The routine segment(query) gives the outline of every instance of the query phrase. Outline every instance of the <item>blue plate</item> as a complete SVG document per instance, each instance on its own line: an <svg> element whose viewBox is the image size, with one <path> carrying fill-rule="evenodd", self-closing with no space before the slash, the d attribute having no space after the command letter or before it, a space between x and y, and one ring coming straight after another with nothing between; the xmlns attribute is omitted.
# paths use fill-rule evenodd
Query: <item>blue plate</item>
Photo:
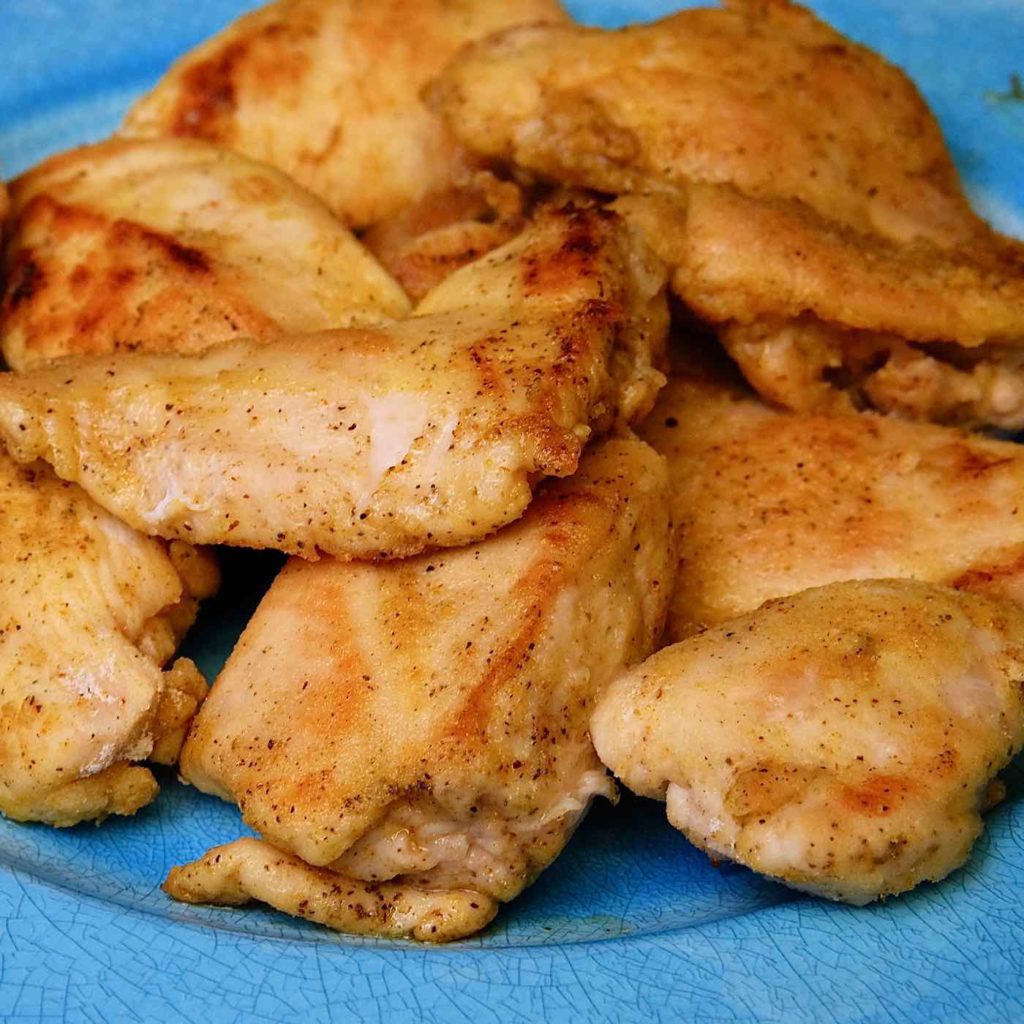
<svg viewBox="0 0 1024 1024"><path fill-rule="evenodd" d="M133 819L64 831L0 822L0 1016L8 1024L43 1021L443 1021L705 1021L866 1022L1017 1021L1024 1017L1024 773L1011 770L1008 799L988 818L988 829L967 866L940 886L926 886L897 901L859 911L805 899L734 867L715 868L666 825L661 806L627 798L618 808L598 807L554 866L481 937L438 950L339 936L268 911L195 908L172 903L157 888L169 868L245 831L234 809L179 785L168 772L159 801ZM115 127L129 100L153 83L171 59L251 5L233 0L182 5L171 0L0 0L0 168L7 176L68 145L102 137ZM1024 235L1024 102L1015 98L1010 75L1024 72L1024 7L1019 0L817 0L816 8L845 32L879 49L912 73L940 117L977 208L1004 230ZM233 552L226 557L226 590L204 612L187 649L209 675L215 674L278 563L275 557ZM609 25L660 15L676 5L669 1L578 2L569 5L582 20Z"/></svg>

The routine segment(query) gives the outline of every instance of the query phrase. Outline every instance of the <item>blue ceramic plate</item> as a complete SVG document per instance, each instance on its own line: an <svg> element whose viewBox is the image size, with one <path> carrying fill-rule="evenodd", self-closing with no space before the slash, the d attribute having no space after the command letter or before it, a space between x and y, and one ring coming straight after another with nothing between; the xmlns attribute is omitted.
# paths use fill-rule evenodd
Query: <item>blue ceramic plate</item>
<svg viewBox="0 0 1024 1024"><path fill-rule="evenodd" d="M874 908L855 910L804 899L735 867L715 868L666 825L661 806L627 798L618 808L598 807L554 866L479 938L437 950L345 937L261 909L217 910L173 904L157 888L169 868L243 832L236 810L177 784L168 772L159 801L133 819L63 831L0 822L0 1018L8 1023L45 1021L466 1021L773 1021L1004 1022L1024 1019L1024 776L1018 767L968 866L942 884ZM0 0L0 170L7 176L70 144L101 138L115 127L129 100L154 82L170 60L248 7L244 0L210 0L185 6L172 0ZM1024 235L1024 104L1011 76L1024 72L1024 6L1020 0L817 0L816 8L841 28L902 64L918 82L942 121L976 206L1002 229ZM187 646L209 676L216 673L277 564L275 557L238 553L225 558L226 590L204 613ZM670 1L578 2L569 4L582 20L609 25L651 17L677 6Z"/></svg>

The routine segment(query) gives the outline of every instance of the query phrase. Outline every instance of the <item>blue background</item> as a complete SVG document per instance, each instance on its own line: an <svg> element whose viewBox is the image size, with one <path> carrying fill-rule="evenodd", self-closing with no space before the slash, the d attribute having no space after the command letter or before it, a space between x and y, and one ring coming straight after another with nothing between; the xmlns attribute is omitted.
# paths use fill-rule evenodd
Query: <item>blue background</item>
<svg viewBox="0 0 1024 1024"><path fill-rule="evenodd" d="M0 822L0 1017L5 1021L471 1021L599 1021L986 1022L1024 1020L1024 777L1011 771L1009 799L989 817L989 827L968 866L939 887L927 886L898 901L858 911L802 898L735 867L714 868L665 823L662 807L634 799L596 809L562 858L480 938L437 950L344 937L259 909L229 911L173 905L157 888L169 867L243 831L235 809L179 786L167 772L160 800L134 819L63 832ZM0 168L9 176L62 147L106 135L118 122L128 102L156 79L170 60L251 5L223 0L187 6L165 0L0 0ZM847 33L877 48L912 73L936 110L976 205L1003 229L1024 235L1024 103L1001 100L1013 72L1024 73L1024 5L1019 0L822 2L813 6ZM229 554L226 592L205 613L187 651L214 675L276 565L275 557ZM568 4L580 19L609 25L654 16L677 5L665 2L581 2Z"/></svg>

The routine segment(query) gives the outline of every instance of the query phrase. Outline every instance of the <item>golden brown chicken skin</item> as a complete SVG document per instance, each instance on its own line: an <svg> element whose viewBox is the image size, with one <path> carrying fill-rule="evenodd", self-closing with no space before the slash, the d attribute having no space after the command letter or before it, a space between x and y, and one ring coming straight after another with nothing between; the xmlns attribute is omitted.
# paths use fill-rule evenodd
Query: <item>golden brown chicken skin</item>
<svg viewBox="0 0 1024 1024"><path fill-rule="evenodd" d="M1017 444L967 435L951 427L903 422L867 413L843 417L780 412L769 407L725 374L695 369L672 377L640 433L668 459L681 559L667 630L672 641L755 609L766 600L841 580L881 577L906 577L1001 595L1024 605L1024 450Z"/></svg>
<svg viewBox="0 0 1024 1024"><path fill-rule="evenodd" d="M58 356L124 351L198 352L214 343L243 336L269 342L287 334L383 320L408 314L409 304L401 288L324 205L278 171L200 141L172 139L140 142L115 140L80 148L51 159L14 181L12 217L4 259L7 281L0 312L0 345L10 367L21 371Z"/></svg>
<svg viewBox="0 0 1024 1024"><path fill-rule="evenodd" d="M174 763L191 717L206 691L205 681L188 658L164 668L196 614L197 602L217 588L217 569L207 554L177 542L170 545L144 537L107 514L74 485L59 480L41 463L21 467L4 455L0 459L0 697L0 811L16 820L36 820L63 827L113 814L131 814L153 799L158 787L152 773L138 761Z"/></svg>
<svg viewBox="0 0 1024 1024"><path fill-rule="evenodd" d="M125 121L123 133L137 137L170 136L204 138L276 166L323 199L349 226L364 228L432 192L450 187L454 176L467 166L467 159L443 124L421 103L420 91L463 43L514 24L568 20L557 0L281 0L245 16L180 59L151 93L138 102Z"/></svg>
<svg viewBox="0 0 1024 1024"><path fill-rule="evenodd" d="M484 158L512 163L545 179L622 195L618 208L644 228L650 242L674 268L673 288L696 313L713 323L755 386L783 405L805 409L866 404L923 418L1016 427L1024 423L1024 383L1012 360L1024 342L1024 248L992 232L970 209L934 117L906 75L872 52L847 40L803 8L780 0L736 0L721 7L682 11L659 22L609 32L575 26L521 27L473 44L456 57L433 88L433 102L468 149ZM827 337L828 358L817 360L789 337L807 325L820 338ZM873 332L873 351L866 357L861 332ZM919 360L913 371L905 366L908 345ZM953 355L938 343L955 343Z"/></svg>
<svg viewBox="0 0 1024 1024"><path fill-rule="evenodd" d="M442 940L470 934L492 917L498 903L513 898L560 852L593 796L613 792L589 742L588 719L595 698L615 673L653 650L663 622L673 558L664 460L636 438L612 438L589 449L574 477L544 486L522 520L476 546L385 564L290 561L268 592L220 676L185 745L182 776L204 791L238 802L246 820L267 842L234 844L172 873L166 889L178 899L235 903L251 897L343 930Z"/></svg>
<svg viewBox="0 0 1024 1024"><path fill-rule="evenodd" d="M606 211L570 206L546 210L515 241L455 273L423 300L413 317L389 325L290 338L269 346L249 341L224 343L196 356L142 354L62 361L54 366L0 377L0 435L20 462L44 458L111 512L142 531L169 539L273 548L310 557L390 557L477 540L522 514L539 477L572 474L587 438L645 415L665 378L651 365L661 357L667 322L662 270L634 240L620 219Z"/></svg>
<svg viewBox="0 0 1024 1024"><path fill-rule="evenodd" d="M591 727L600 758L633 791L666 801L669 820L711 857L733 860L794 887L858 905L940 879L963 864L982 829L981 813L1003 792L995 778L1024 744L1024 611L1014 605L908 580L842 582L771 602L756 611L663 650L617 680L600 699Z"/></svg>

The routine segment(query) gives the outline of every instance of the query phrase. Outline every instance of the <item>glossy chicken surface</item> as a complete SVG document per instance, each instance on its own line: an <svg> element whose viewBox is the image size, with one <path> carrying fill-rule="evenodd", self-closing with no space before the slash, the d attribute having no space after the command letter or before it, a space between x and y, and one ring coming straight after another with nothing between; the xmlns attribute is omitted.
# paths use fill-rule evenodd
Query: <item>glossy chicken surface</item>
<svg viewBox="0 0 1024 1024"><path fill-rule="evenodd" d="M0 315L0 345L10 367L21 371L58 356L124 351L197 352L215 343L245 336L266 342L282 336L403 316L410 306L401 288L324 205L278 171L200 141L171 139L148 142L108 141L54 157L15 181L9 237L4 258L7 279Z"/></svg>
<svg viewBox="0 0 1024 1024"><path fill-rule="evenodd" d="M936 121L908 77L880 57L841 36L801 7L778 0L737 0L722 7L682 11L659 22L609 32L575 26L519 27L474 44L456 57L432 89L432 101L467 148L484 158L509 162L548 180L625 196L623 206L674 270L673 288L695 312L716 325L754 384L790 407L826 406L836 402L835 387L850 391L847 400L915 416L1016 427L1024 423L1024 382L1011 359L1024 343L1024 247L992 232L969 208ZM815 365L801 347L788 347L785 368L777 355L794 323L808 321L827 341L831 356ZM874 352L863 359L863 339L849 332L873 332ZM920 364L912 373L903 364L910 344ZM994 394L989 363L1005 369ZM953 354L936 343L956 343Z"/></svg>
<svg viewBox="0 0 1024 1024"><path fill-rule="evenodd" d="M60 481L41 463L21 467L5 456L0 457L0 702L0 811L11 818L65 826L114 814L131 814L154 798L158 784L142 760L174 763L191 717L206 691L205 681L191 662L184 658L163 669L195 615L198 600L217 588L217 569L208 554L177 542L169 545L142 536L99 509L77 486Z"/></svg>
<svg viewBox="0 0 1024 1024"><path fill-rule="evenodd" d="M932 424L908 423L867 413L841 417L781 412L770 408L727 375L695 369L672 377L640 433L668 459L681 556L667 632L673 641L751 610L767 600L836 581L877 577L906 577L996 594L1024 603L1024 447Z"/></svg>
<svg viewBox="0 0 1024 1024"><path fill-rule="evenodd" d="M319 552L340 557L393 557L479 539L523 513L538 476L572 474L588 436L645 415L665 378L651 364L662 352L667 318L661 272L613 213L570 206L546 211L515 241L453 275L423 300L414 317L385 326L294 337L269 346L250 341L228 342L193 357L140 353L63 362L56 367L0 377L0 436L20 462L43 458L121 519L143 531L170 539L274 548L315 558Z"/></svg>
<svg viewBox="0 0 1024 1024"><path fill-rule="evenodd" d="M170 136L203 138L275 165L323 199L349 225L362 229L432 192L451 186L453 176L467 166L467 157L437 117L421 102L420 91L463 43L514 24L567 20L558 0L280 0L243 17L179 60L151 93L136 104L125 121L124 133L136 137Z"/></svg>
<svg viewBox="0 0 1024 1024"><path fill-rule="evenodd" d="M652 652L664 620L671 563L671 531L663 460L639 440L612 438L589 449L574 477L546 485L520 521L479 545L386 564L291 561L272 585L218 680L182 751L181 774L200 789L239 803L246 822L271 843L321 870L305 869L288 856L262 872L251 867L273 853L265 847L228 847L172 874L167 890L180 899L235 903L245 894L300 915L299 901L331 886L389 894L359 911L329 903L310 915L335 928L441 940L474 932L493 915L497 902L512 899L560 852L594 794L614 795L589 741L588 720L595 698L618 671ZM395 917L410 900L424 918ZM441 931L428 931L440 913L447 922Z"/></svg>
<svg viewBox="0 0 1024 1024"><path fill-rule="evenodd" d="M616 681L601 698L591 726L601 760L633 791L666 801L669 821L712 857L733 860L797 888L856 905L904 891L925 880L940 880L963 863L982 828L981 813L1002 795L996 775L1024 745L1024 612L1016 606L913 581L843 582L767 603L757 611L665 649Z"/></svg>

